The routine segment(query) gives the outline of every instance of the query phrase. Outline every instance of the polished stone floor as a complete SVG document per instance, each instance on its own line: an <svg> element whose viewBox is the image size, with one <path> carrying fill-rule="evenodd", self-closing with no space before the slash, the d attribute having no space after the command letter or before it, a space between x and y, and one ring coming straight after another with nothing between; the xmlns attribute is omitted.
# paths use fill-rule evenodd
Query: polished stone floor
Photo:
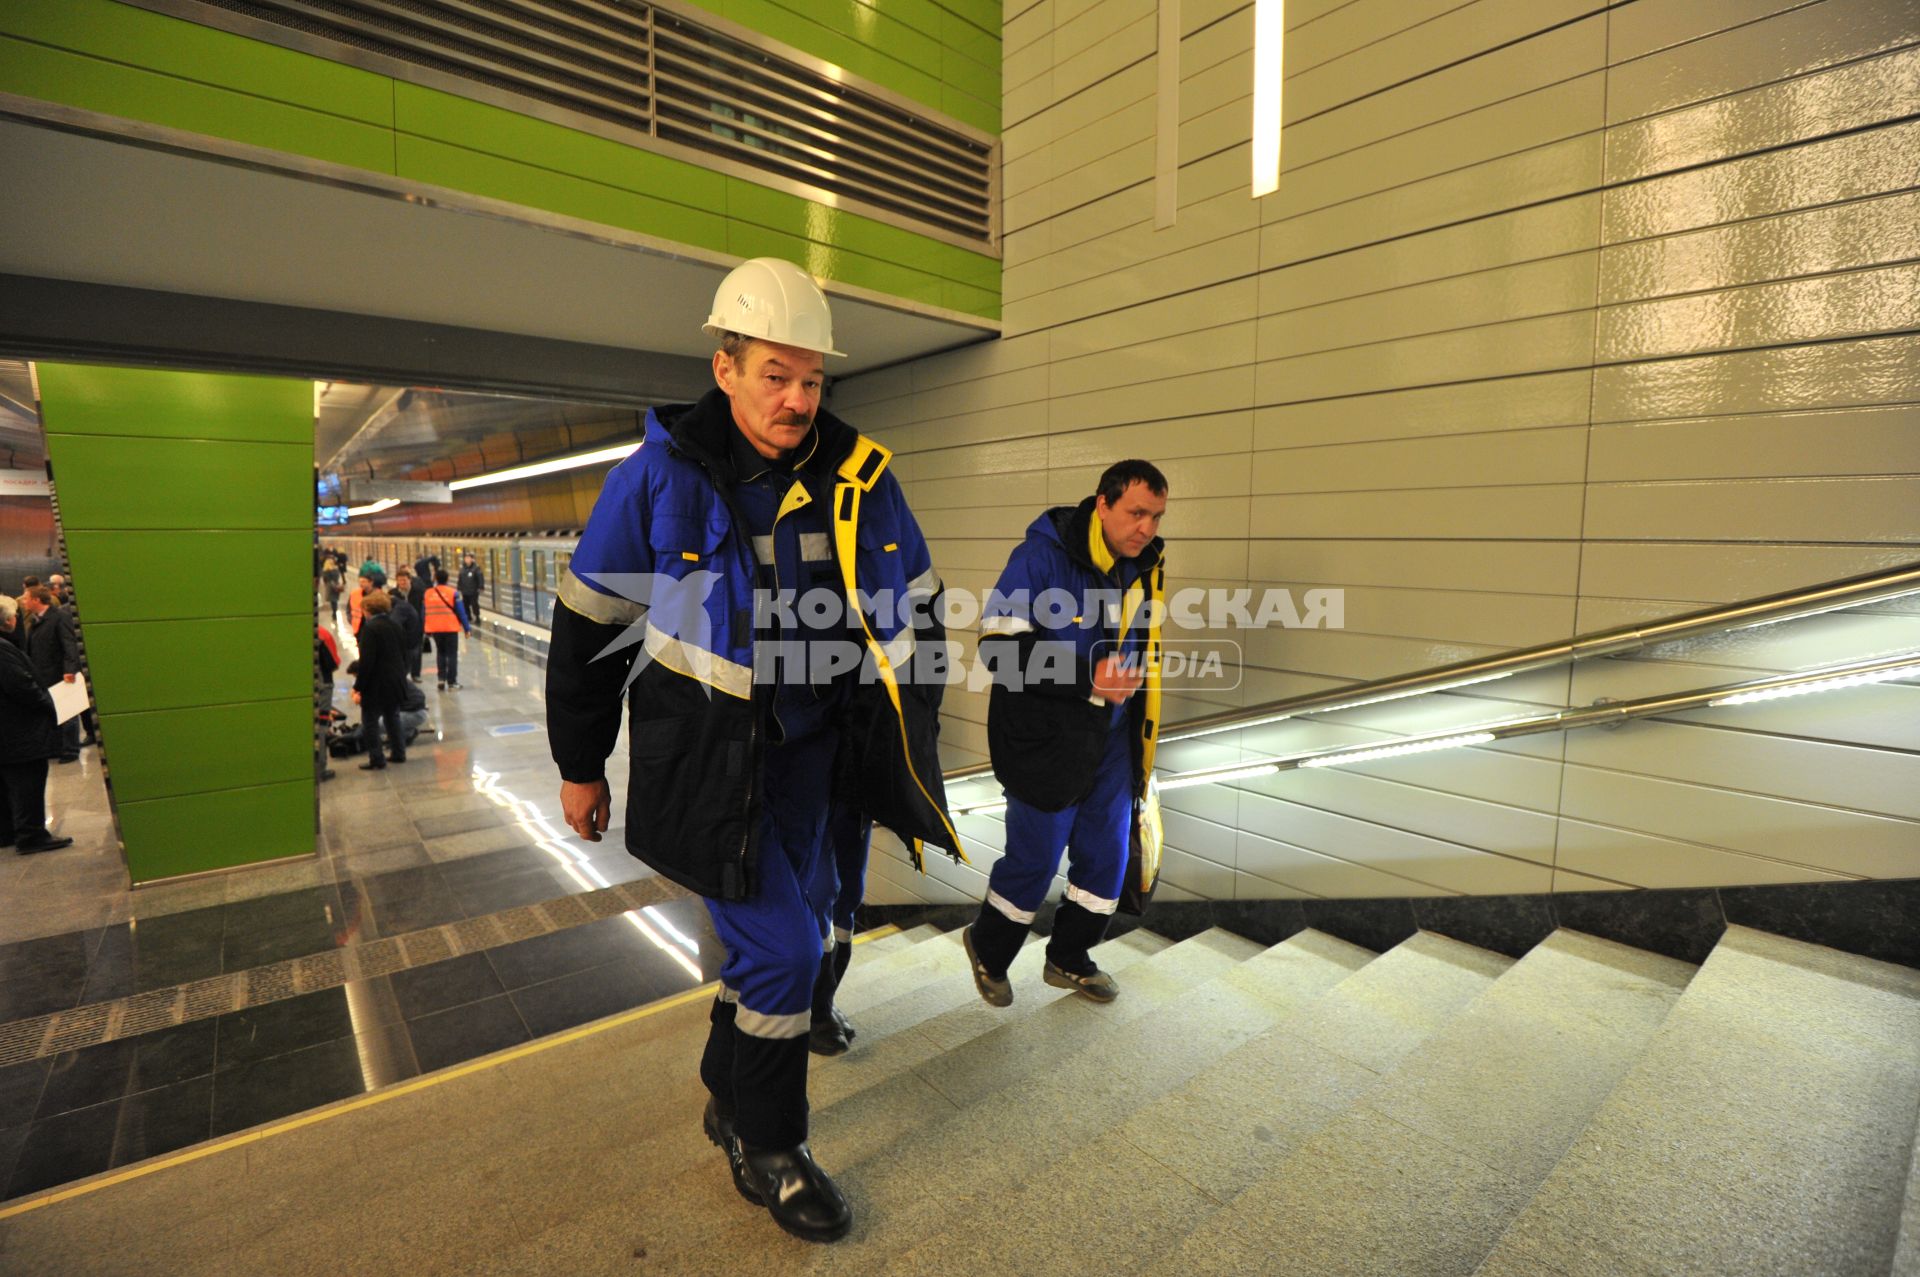
<svg viewBox="0 0 1920 1277"><path fill-rule="evenodd" d="M403 765L362 773L349 758L321 788L321 851L312 859L129 892L112 837L96 751L54 773L49 793L57 824L77 845L57 854L10 858L0 879L0 1034L28 1017L101 1010L119 999L625 883L650 875L621 848L621 787L615 786L615 830L598 845L575 839L559 820L556 775L547 754L540 670L484 642L463 650L462 689L435 691L432 653L425 660L430 723ZM56 1034L36 1057L0 1069L0 1196L18 1197L415 1076L633 1007L713 979L722 956L700 901L674 892L658 904L436 962L274 1000L79 1049L59 1051ZM610 776L624 776L624 751L609 762Z"/></svg>

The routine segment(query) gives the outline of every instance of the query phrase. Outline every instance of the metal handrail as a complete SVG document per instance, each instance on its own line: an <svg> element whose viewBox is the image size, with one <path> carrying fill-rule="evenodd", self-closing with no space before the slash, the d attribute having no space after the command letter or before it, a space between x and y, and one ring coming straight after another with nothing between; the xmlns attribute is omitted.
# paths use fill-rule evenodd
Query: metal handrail
<svg viewBox="0 0 1920 1277"><path fill-rule="evenodd" d="M1256 758L1160 777L1155 782L1160 791L1273 775L1283 771L1333 766L1484 744L1515 737L1599 726L1612 727L1633 719L1745 701L1795 695L1836 687L1920 677L1920 651L1897 656L1707 688L1463 726L1406 737ZM954 816L991 814L1006 808L1005 798L953 806Z"/></svg>
<svg viewBox="0 0 1920 1277"><path fill-rule="evenodd" d="M1675 616L1655 623L1613 628L1550 643L1320 692L1310 693L1188 720L1162 731L1158 741L1165 744L1283 721L1305 714L1331 712L1463 687L1596 657L1623 655L1654 645L1707 634L1750 628L1920 593L1920 562ZM991 773L990 762L946 771L942 778L951 784ZM1566 711L1593 716L1593 723L1623 717L1622 708L1642 702L1624 702L1588 710ZM1558 730L1557 726L1543 725L1532 730ZM1585 721L1565 724L1569 727L1592 725Z"/></svg>

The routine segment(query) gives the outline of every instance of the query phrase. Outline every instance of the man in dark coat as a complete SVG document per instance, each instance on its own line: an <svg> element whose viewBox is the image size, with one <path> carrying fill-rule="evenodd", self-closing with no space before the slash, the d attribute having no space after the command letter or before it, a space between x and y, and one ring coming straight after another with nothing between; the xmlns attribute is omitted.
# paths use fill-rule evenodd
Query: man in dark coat
<svg viewBox="0 0 1920 1277"><path fill-rule="evenodd" d="M405 568L396 573L395 583L396 587L390 596L392 606L391 617L400 630L405 644L407 657L407 676L416 684L421 678L425 638L423 592Z"/></svg>
<svg viewBox="0 0 1920 1277"><path fill-rule="evenodd" d="M407 692L406 653L402 633L391 617L392 601L384 590L371 591L365 598L355 696L362 709L362 731L368 757L361 770L385 769L388 760L382 750L382 727L386 729L388 750L394 763L405 762L405 740L399 713Z"/></svg>
<svg viewBox="0 0 1920 1277"><path fill-rule="evenodd" d="M464 557L464 562L458 572L457 589L466 606L468 622L470 626L478 623L480 597L485 587L485 576L474 555L469 552Z"/></svg>
<svg viewBox="0 0 1920 1277"><path fill-rule="evenodd" d="M18 855L55 850L72 845L72 838L53 837L45 827L45 792L49 757L59 750L59 733L52 700L37 678L25 654L10 642L0 642L0 846L14 846ZM17 624L18 604L11 598L0 596L0 632L10 637Z"/></svg>
<svg viewBox="0 0 1920 1277"><path fill-rule="evenodd" d="M26 653L35 675L43 689L61 681L72 683L83 667L79 645L71 614L56 602L49 586L36 586L28 591L26 605L34 620L27 637ZM76 717L59 726L58 762L77 761L80 747L80 724Z"/></svg>

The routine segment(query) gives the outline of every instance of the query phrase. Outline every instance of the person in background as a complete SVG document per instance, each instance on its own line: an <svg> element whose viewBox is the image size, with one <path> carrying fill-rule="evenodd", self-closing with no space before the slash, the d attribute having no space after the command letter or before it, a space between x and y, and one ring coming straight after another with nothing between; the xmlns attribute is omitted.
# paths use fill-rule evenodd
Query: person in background
<svg viewBox="0 0 1920 1277"><path fill-rule="evenodd" d="M376 581L381 575L377 565L368 560L359 570L355 588L349 597L349 628L357 639L363 625L365 596L376 587Z"/></svg>
<svg viewBox="0 0 1920 1277"><path fill-rule="evenodd" d="M28 593L42 583L37 575L28 574L24 577L22 591L15 599L17 612L17 623L12 633L12 638L16 646L25 651L27 634L31 627L32 614L28 607Z"/></svg>
<svg viewBox="0 0 1920 1277"><path fill-rule="evenodd" d="M73 603L73 594L71 585L67 578L60 574L53 574L49 579L49 587L53 593L57 604L67 607L71 607Z"/></svg>
<svg viewBox="0 0 1920 1277"><path fill-rule="evenodd" d="M400 720L400 709L405 700L408 683L405 670L406 653L401 633L391 616L392 600L384 590L376 589L366 594L360 637L360 655L353 697L362 709L362 732L368 758L360 770L378 770L386 768L389 758L382 752L382 727L388 732L387 751L393 763L405 762L405 738Z"/></svg>
<svg viewBox="0 0 1920 1277"><path fill-rule="evenodd" d="M422 688L410 681L405 688L399 711L401 740L411 746L417 733L425 728L428 718L427 702Z"/></svg>
<svg viewBox="0 0 1920 1277"><path fill-rule="evenodd" d="M46 586L34 586L28 593L28 610L34 618L28 636L26 654L42 687L49 687L58 682L72 683L83 668L79 645L70 613L55 602L52 590ZM58 726L60 745L56 760L65 763L77 761L80 747L80 724L77 716Z"/></svg>
<svg viewBox="0 0 1920 1277"><path fill-rule="evenodd" d="M470 552L464 555L464 561L458 576L456 587L466 606L469 629L478 622L480 616L479 605L480 597L485 587L484 574L478 565L475 555Z"/></svg>
<svg viewBox="0 0 1920 1277"><path fill-rule="evenodd" d="M458 660L460 635L470 628L463 598L448 584L448 574L443 568L436 571L435 583L425 594L424 632L434 636L438 687L442 690L449 688L458 689Z"/></svg>
<svg viewBox="0 0 1920 1277"><path fill-rule="evenodd" d="M337 559L329 555L324 562L322 577L322 588L330 613L330 623L337 625L339 601L345 589L345 581L344 574Z"/></svg>
<svg viewBox="0 0 1920 1277"><path fill-rule="evenodd" d="M415 684L420 680L425 638L421 605L415 601L415 585L408 570L402 567L395 575L395 589L390 596L392 603L392 618L401 631L407 650L407 676Z"/></svg>
<svg viewBox="0 0 1920 1277"><path fill-rule="evenodd" d="M38 680L27 656L11 643L0 643L0 846L13 846L17 854L31 854L71 847L73 839L51 835L45 825L45 795L49 757L59 750L60 738L52 698ZM10 634L18 628L19 608L14 599L0 595L0 631Z"/></svg>

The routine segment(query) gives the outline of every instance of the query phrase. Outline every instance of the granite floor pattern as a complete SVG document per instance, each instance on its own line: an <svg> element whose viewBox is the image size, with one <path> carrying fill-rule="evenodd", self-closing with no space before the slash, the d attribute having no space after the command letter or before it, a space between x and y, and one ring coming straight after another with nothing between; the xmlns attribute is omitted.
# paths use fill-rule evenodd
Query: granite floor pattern
<svg viewBox="0 0 1920 1277"><path fill-rule="evenodd" d="M277 1125L0 1207L0 1268L12 1272L195 1274L393 1272L481 1274L1103 1272L1494 1277L1683 1272L1883 1277L1905 1232L1920 1095L1920 973L1736 926L1699 967L1563 929L1516 960L1424 932L1378 955L1310 930L1268 948L1215 929L1175 943L1136 929L1096 951L1124 992L1104 1007L1042 984L1037 945L1015 962L1011 1009L979 1004L954 937L923 926L858 952L841 1000L861 1032L849 1055L812 1063L813 1149L856 1207L853 1233L831 1248L791 1240L734 1192L723 1161L701 1136L695 1060L707 1030L707 999L698 993L370 1093ZM106 1077L209 1097L210 1129L271 1091L275 1069L324 1076L345 1064L273 1018L210 1028L52 1080L0 1076L0 1099L37 1089L40 1103L66 1104ZM489 959L434 973L394 992L386 1023L420 1024L444 1002L487 1008L515 995L509 975ZM84 1106L67 1110L74 1144L108 1124ZM161 1104L136 1116L167 1138Z"/></svg>
<svg viewBox="0 0 1920 1277"><path fill-rule="evenodd" d="M495 728L543 722L540 670L518 658L477 643L463 661L466 683L458 692L428 688L430 721L403 765L362 773L349 758L321 788L321 842L315 858L130 891L114 838L97 749L50 773L50 822L77 845L54 855L0 858L0 888L9 904L0 919L0 1028L40 1015L83 1011L121 999L650 877L622 846L618 781L615 830L595 845L574 838L558 818L557 782L541 731L495 734ZM704 907L677 891L658 905L436 963L0 1068L0 1197L15 1198L377 1088L653 1001L715 977L721 957ZM624 775L623 757L614 757L608 774Z"/></svg>

